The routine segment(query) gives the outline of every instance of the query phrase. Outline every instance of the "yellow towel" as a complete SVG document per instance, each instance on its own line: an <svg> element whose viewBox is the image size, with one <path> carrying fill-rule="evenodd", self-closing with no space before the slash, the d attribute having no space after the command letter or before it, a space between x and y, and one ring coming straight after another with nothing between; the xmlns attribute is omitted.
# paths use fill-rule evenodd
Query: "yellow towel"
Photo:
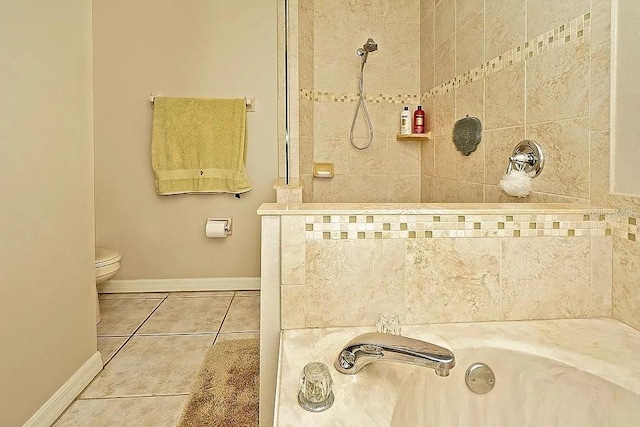
<svg viewBox="0 0 640 427"><path fill-rule="evenodd" d="M152 141L152 164L155 177L156 192L160 195L165 195L185 193L241 193L252 190L245 170L245 155L246 104L244 99L204 99L157 97L154 103Z"/></svg>

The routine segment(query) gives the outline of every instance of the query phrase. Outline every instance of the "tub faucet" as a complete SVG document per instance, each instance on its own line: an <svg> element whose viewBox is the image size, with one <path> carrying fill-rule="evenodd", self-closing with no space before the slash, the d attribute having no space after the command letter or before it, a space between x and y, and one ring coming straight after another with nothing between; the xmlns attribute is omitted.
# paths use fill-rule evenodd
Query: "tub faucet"
<svg viewBox="0 0 640 427"><path fill-rule="evenodd" d="M449 372L455 365L455 356L450 350L427 342L402 336L376 332L363 334L351 340L341 351L334 364L335 368L343 374L355 374L371 362L380 361L389 361L427 367L434 369L436 374L443 377L449 376Z"/></svg>

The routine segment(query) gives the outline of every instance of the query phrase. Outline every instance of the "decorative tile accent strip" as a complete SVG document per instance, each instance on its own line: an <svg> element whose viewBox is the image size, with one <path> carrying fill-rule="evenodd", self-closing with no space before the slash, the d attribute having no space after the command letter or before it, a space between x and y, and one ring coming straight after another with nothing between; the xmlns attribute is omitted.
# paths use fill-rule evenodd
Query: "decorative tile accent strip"
<svg viewBox="0 0 640 427"><path fill-rule="evenodd" d="M473 237L563 237L604 236L611 235L612 226L616 223L614 214L587 213L581 214L533 214L511 215L335 215L305 216L305 239L318 240L363 239L391 239ZM633 233L630 228L624 232L635 234L635 224Z"/></svg>
<svg viewBox="0 0 640 427"><path fill-rule="evenodd" d="M619 215L618 220L612 223L612 231L613 235L619 238L627 240L634 241L640 240L640 237L636 235L638 235L638 231L637 218L633 216Z"/></svg>
<svg viewBox="0 0 640 427"><path fill-rule="evenodd" d="M591 20L591 13L586 13L545 33L537 36L514 48L440 85L421 95L421 102L450 92L461 86L471 83L485 76L502 70L513 65L577 40L582 39L590 34Z"/></svg>
<svg viewBox="0 0 640 427"><path fill-rule="evenodd" d="M299 98L312 101L324 102L349 103L357 102L359 98L359 94L337 94L326 92L314 92L313 90L301 88L299 92ZM376 94L374 95L365 95L365 100L372 103L411 104L417 104L419 101L419 95L415 94Z"/></svg>

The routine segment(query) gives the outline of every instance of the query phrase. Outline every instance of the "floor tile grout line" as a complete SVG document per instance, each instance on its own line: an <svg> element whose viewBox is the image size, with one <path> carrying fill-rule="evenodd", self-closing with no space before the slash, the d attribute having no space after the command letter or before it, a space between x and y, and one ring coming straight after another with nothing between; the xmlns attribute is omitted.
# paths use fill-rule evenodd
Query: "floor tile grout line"
<svg viewBox="0 0 640 427"><path fill-rule="evenodd" d="M135 334L144 324L149 319L168 297L167 294L160 302L145 318L138 326L128 337L125 341L116 351L111 357L103 366L103 371L117 355L124 346L132 339Z"/></svg>
<svg viewBox="0 0 640 427"><path fill-rule="evenodd" d="M228 307L222 320L219 327L213 342L211 346L213 347L217 341L218 337L221 333L224 323L229 313L231 307L236 296L236 292L235 291L232 297Z"/></svg>

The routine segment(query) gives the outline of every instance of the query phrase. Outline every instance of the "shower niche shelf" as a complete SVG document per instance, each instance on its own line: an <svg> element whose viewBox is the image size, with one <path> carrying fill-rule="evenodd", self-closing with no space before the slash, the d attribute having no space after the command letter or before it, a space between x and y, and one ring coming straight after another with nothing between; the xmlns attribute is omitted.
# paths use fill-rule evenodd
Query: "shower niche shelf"
<svg viewBox="0 0 640 427"><path fill-rule="evenodd" d="M431 139L432 139L432 134L433 133L429 132L428 133L420 134L397 134L397 140L400 141L427 141Z"/></svg>

